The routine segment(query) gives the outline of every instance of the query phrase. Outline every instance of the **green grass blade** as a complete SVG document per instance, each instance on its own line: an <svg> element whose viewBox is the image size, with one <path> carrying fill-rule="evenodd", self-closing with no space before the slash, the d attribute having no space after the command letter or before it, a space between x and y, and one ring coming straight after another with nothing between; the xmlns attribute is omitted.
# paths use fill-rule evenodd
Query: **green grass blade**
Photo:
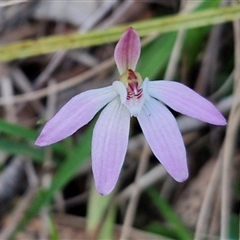
<svg viewBox="0 0 240 240"><path fill-rule="evenodd" d="M148 193L159 211L170 224L173 225L177 235L178 235L179 239L184 240L189 240L193 239L192 235L189 232L184 226L178 217L172 209L167 203L159 194L159 193L152 189L148 191Z"/></svg>
<svg viewBox="0 0 240 240"><path fill-rule="evenodd" d="M77 172L83 163L89 158L90 154L91 139L92 133L93 125L90 125L88 129L85 133L82 139L72 151L69 155L67 159L59 166L59 169L53 178L51 185L48 189L40 189L34 201L24 216L23 219L17 227L17 228L14 232L11 237L14 237L18 231L22 230L29 222L41 209L45 205L49 204L49 203L56 192L62 189Z"/></svg>
<svg viewBox="0 0 240 240"><path fill-rule="evenodd" d="M38 134L39 133L35 130L25 127L15 124L8 122L2 119L0 119L0 133L5 133L18 137L28 140L32 140L31 141L35 140Z"/></svg>
<svg viewBox="0 0 240 240"><path fill-rule="evenodd" d="M20 150L20 147L17 147L16 139L29 141L33 143L36 139L39 133L37 130L32 129L13 123L11 123L2 119L0 119L0 133L4 135L4 136L1 136L2 140L2 145L0 141L0 149L4 150L10 153L17 154L18 154L17 149ZM65 140L64 142L52 145L53 150L61 154L66 154L67 149L62 145L65 145ZM35 152L36 148L35 148L32 143L32 146L28 145L29 151ZM5 137L5 135L6 134L12 137L12 143L10 139ZM27 148L26 144L22 143L18 143L22 145L25 150ZM42 157L37 157L36 159L42 161ZM16 149L14 151L14 147L15 145ZM33 154L33 156L35 156L36 157L37 156ZM7 146L7 142L8 144L9 146ZM10 146L11 144L14 146ZM67 144L67 139L66 142ZM21 150L20 153L21 155Z"/></svg>
<svg viewBox="0 0 240 240"><path fill-rule="evenodd" d="M0 140L0 150L1 150L10 154L24 156L34 160L35 161L42 163L44 159L44 154L43 149L40 149L23 142L14 141L14 140L6 138L1 137Z"/></svg>
<svg viewBox="0 0 240 240"><path fill-rule="evenodd" d="M240 5L236 5L234 6L206 10L187 14L182 14L170 16L138 22L130 23L126 25L123 25L102 30L96 30L83 34L75 33L67 36L63 35L47 37L35 40L27 40L7 45L0 46L0 60L1 62L43 54L50 53L60 50L64 50L87 47L99 45L117 41L122 33L130 26L134 27L138 32L140 36L145 36L150 34L176 31L180 29L187 29L194 28L232 21L240 18Z"/></svg>
<svg viewBox="0 0 240 240"><path fill-rule="evenodd" d="M175 41L177 36L177 32L167 33L163 34L146 46L143 47L141 53L141 57L138 63L138 67L137 68L143 77L143 78L147 76L151 80L155 79L160 76L160 80L162 76L163 77L165 69L169 60ZM184 55L188 57L190 63L196 62L193 60L199 52L199 48L202 47L200 43L212 27L208 26L208 27L204 27L200 29L198 28L187 31L185 42L185 48L184 53L189 53ZM210 8L217 7L219 3L219 0L214 1L204 0L197 8L193 10L194 12L198 11L202 11Z"/></svg>
<svg viewBox="0 0 240 240"><path fill-rule="evenodd" d="M172 33L167 33L162 35L146 46L142 48L141 57L137 66L138 71L140 72L143 78L147 77L151 80L155 79L158 76L162 74L163 75L165 69L168 61L170 57L171 52L175 42L177 34L176 32L170 32Z"/></svg>

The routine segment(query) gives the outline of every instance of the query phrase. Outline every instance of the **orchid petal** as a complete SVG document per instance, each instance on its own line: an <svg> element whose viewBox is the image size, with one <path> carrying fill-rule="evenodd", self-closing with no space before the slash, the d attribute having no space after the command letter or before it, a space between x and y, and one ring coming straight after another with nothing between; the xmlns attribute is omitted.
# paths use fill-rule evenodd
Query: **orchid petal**
<svg viewBox="0 0 240 240"><path fill-rule="evenodd" d="M129 132L130 120L130 114L124 105L122 105L119 98L116 98L105 107L101 113L97 122L94 128L93 134L92 147L92 167L97 191L103 195L109 194L115 186L119 176L127 150Z"/></svg>
<svg viewBox="0 0 240 240"><path fill-rule="evenodd" d="M61 140L71 135L75 132L80 128L89 122L100 109L117 96L117 92L114 91L111 86L107 87L88 91L77 95L71 99L58 111L54 117L47 122L42 131L40 135L36 140L35 144L39 146L44 146L52 144Z"/></svg>
<svg viewBox="0 0 240 240"><path fill-rule="evenodd" d="M140 54L140 50L141 46L140 39L137 33L133 28L129 28L121 37L115 48L114 55L115 61L120 75L124 73L129 69L135 70Z"/></svg>
<svg viewBox="0 0 240 240"><path fill-rule="evenodd" d="M218 110L211 102L207 100L191 89L180 83L169 81L164 80L162 81L154 81L149 83L149 95L165 103L174 110L179 112L185 115L198 119L202 121L217 125L226 125L226 120Z"/></svg>
<svg viewBox="0 0 240 240"><path fill-rule="evenodd" d="M149 78L145 78L141 86L143 90L144 97L147 101L148 100L150 99L149 92L148 87L149 89Z"/></svg>
<svg viewBox="0 0 240 240"><path fill-rule="evenodd" d="M169 110L162 104L155 99L151 97L145 104L138 118L139 123L146 138L148 142L150 147L157 158L162 164L166 169L169 174L177 181L181 182L187 179L188 175L188 171L185 148L180 131L179 130L175 119Z"/></svg>
<svg viewBox="0 0 240 240"><path fill-rule="evenodd" d="M126 101L127 97L127 90L125 86L122 82L118 81L114 81L112 85L113 89L119 94L121 102L123 105Z"/></svg>
<svg viewBox="0 0 240 240"><path fill-rule="evenodd" d="M149 99L148 88L149 79L147 77L143 82L141 86L142 90L143 90L142 95L138 97L134 97L127 100L124 104L128 109L130 112L131 116L133 116L137 117L141 111L142 109L142 107L146 99Z"/></svg>

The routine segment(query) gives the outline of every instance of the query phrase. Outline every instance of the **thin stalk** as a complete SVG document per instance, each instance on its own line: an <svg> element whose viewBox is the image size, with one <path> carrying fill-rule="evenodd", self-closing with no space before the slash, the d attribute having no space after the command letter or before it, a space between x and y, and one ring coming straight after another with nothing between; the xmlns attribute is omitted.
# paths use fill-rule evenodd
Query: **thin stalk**
<svg viewBox="0 0 240 240"><path fill-rule="evenodd" d="M232 106L229 117L224 146L223 160L222 183L222 193L221 198L222 196L221 209L221 240L227 239L229 230L229 223L231 207L231 175L233 160L234 155L236 147L236 142L238 135L237 135L240 125L240 106L238 102L238 97L240 93L240 58L239 54L240 50L240 36L239 38L240 30L240 22L236 20L233 24L234 28L235 52L234 90L234 97Z"/></svg>
<svg viewBox="0 0 240 240"><path fill-rule="evenodd" d="M149 157L150 154L150 150L148 144L145 139L145 141L142 153L140 158L140 162L138 166L137 173L135 179L134 187L132 193L130 197L130 201L128 205L126 213L122 230L120 238L121 240L125 240L129 238L131 232L131 228L135 215L141 190L139 187L139 180L146 170Z"/></svg>

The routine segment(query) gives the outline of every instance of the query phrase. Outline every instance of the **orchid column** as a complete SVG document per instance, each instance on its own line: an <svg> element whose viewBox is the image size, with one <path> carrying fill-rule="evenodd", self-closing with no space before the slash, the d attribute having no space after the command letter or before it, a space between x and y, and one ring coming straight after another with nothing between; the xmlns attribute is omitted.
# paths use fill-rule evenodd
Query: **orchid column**
<svg viewBox="0 0 240 240"><path fill-rule="evenodd" d="M109 194L115 186L123 164L127 149L129 135L130 119L132 116L137 118L144 134L154 154L168 172L175 180L180 182L186 180L188 176L188 170L186 156L186 152L182 138L175 119L171 113L164 104L181 113L200 120L206 122L217 125L226 125L226 120L213 104L189 88L179 83L165 80L155 81L151 81L147 78L143 79L139 73L135 71L140 54L140 39L137 33L133 28L129 28L122 36L115 48L114 57L120 76L111 86L87 91L74 97L59 110L54 117L47 122L42 131L35 144L39 146L46 146L59 141L71 135L80 128L85 125L103 108L94 128L92 143L92 165L96 188L99 193L103 195Z"/></svg>

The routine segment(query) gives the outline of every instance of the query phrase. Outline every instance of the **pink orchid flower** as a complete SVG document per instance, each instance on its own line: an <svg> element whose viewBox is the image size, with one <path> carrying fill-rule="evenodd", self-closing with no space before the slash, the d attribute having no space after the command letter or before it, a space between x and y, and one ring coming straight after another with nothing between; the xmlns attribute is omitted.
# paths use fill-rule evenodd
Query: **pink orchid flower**
<svg viewBox="0 0 240 240"><path fill-rule="evenodd" d="M139 73L135 71L140 54L140 39L134 28L129 28L122 36L116 46L114 54L115 61L120 75L119 80L115 81L111 86L87 91L80 94L74 97L59 110L54 117L47 122L42 131L35 144L39 146L46 146L57 142L73 134L80 128L85 125L104 107L98 119L94 128L92 142L92 167L97 191L103 195L109 194L115 186L121 170L127 150L129 134L130 120L131 116L136 117L149 144L153 152L156 157L166 169L169 174L177 181L182 182L188 178L188 171L185 148L182 137L174 117L164 104L177 111L188 116L216 125L226 125L226 120L218 110L207 100L189 88L180 83L176 82L163 80L159 81L151 81L147 78L143 79Z"/></svg>

